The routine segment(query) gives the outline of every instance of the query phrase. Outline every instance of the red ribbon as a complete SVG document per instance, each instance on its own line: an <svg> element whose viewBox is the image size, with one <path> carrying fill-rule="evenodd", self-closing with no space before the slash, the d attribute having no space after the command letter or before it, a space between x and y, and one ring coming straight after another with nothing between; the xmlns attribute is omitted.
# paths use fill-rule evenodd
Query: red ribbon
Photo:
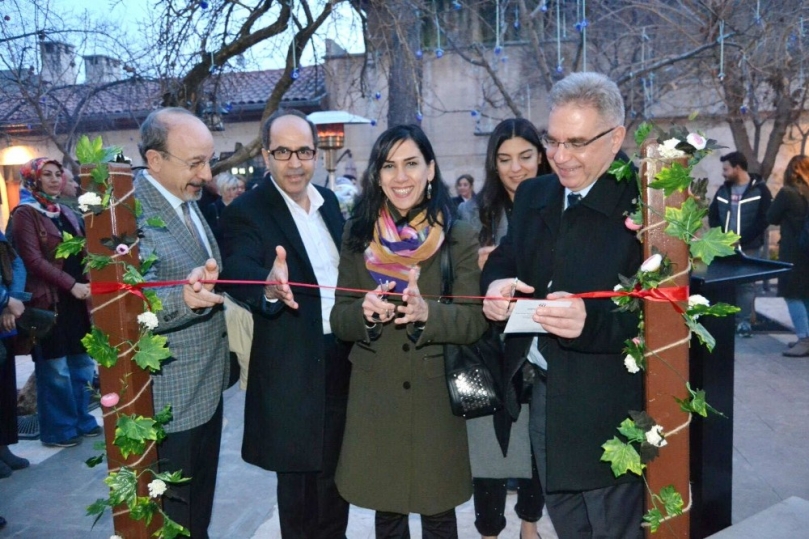
<svg viewBox="0 0 809 539"><path fill-rule="evenodd" d="M598 299L620 297L630 297L655 301L669 302L678 313L682 314L684 311L677 302L687 301L689 297L689 286L678 286L647 289L636 288L632 291L598 291L574 294L570 297L585 299ZM131 293L148 302L141 289L183 285L188 284L188 280L178 280L174 281L161 281L130 284L115 282L90 282L91 294L107 294L119 291ZM199 280L204 284L221 284L260 285L264 286L278 284L279 282L243 280ZM288 282L287 285L299 287L332 289L347 292L366 293L370 290L321 285L305 283ZM501 297L472 296L448 296L455 299L503 300ZM389 292L386 295L401 296L401 293ZM437 296L423 295L423 297L441 297ZM514 298L517 300L534 298Z"/></svg>

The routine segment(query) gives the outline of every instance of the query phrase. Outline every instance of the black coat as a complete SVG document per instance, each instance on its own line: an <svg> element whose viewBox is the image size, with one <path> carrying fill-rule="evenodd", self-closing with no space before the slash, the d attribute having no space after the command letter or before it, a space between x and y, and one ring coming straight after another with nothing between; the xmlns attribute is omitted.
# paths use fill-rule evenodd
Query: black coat
<svg viewBox="0 0 809 539"><path fill-rule="evenodd" d="M236 299L247 304L253 312L254 329L245 406L245 419L242 455L245 461L269 470L284 472L307 472L321 470L325 409L325 382L324 345L320 294L317 288L292 288L299 309L291 309L278 302L277 309L269 311L263 297L265 287L257 285L239 285L226 288ZM318 284L300 235L288 207L272 181L266 181L236 199L223 210L220 223L224 232L224 279L266 280L276 256L275 249L279 244L286 249L290 281ZM325 200L320 212L335 243L339 247L344 222L335 193L315 185ZM341 381L331 380L332 387L343 386L346 393L350 369L346 351L334 371Z"/></svg>
<svg viewBox="0 0 809 539"><path fill-rule="evenodd" d="M783 297L801 299L809 298L809 255L800 249L798 242L799 235L809 206L809 188L804 189L804 194L794 188L785 186L778 193L769 209L767 216L769 223L775 225L780 225L779 260L792 263L793 267L792 271L779 278L778 287L778 294Z"/></svg>
<svg viewBox="0 0 809 539"><path fill-rule="evenodd" d="M590 192L578 205L563 213L564 189L554 174L523 182L517 190L508 234L489 258L483 270L482 289L484 293L495 279L516 277L535 288L534 298L543 298L552 291L580 292L612 290L619 281L618 275L632 276L642 263L642 248L634 234L624 226L625 213L634 207L632 200L638 196L636 183L628 181L620 183L606 173L597 180ZM600 461L603 444L617 434L616 428L628 415L628 410L642 410L644 405L642 375L629 373L623 363L624 341L637 335L638 317L630 313L617 313L610 299L587 299L585 303L587 315L582 333L577 339L564 339L548 334L539 334L539 348L547 361L547 489L552 492L590 490L639 479L630 473L615 480L609 464ZM512 377L519 372L533 335L507 336L506 359Z"/></svg>
<svg viewBox="0 0 809 539"><path fill-rule="evenodd" d="M709 208L709 226L714 227L721 227L724 232L733 231L741 236L740 245L741 249L756 249L762 246L764 242L764 235L768 225L767 213L772 201L772 196L764 181L758 175L750 174L750 181L742 195L735 224L730 222L731 212L731 195L732 182L726 182L718 189Z"/></svg>

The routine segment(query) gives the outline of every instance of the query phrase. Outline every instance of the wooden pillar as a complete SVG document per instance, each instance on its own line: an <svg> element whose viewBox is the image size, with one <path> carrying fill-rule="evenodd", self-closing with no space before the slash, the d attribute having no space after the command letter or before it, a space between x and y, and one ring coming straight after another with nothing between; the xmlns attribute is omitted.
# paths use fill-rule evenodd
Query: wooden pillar
<svg viewBox="0 0 809 539"><path fill-rule="evenodd" d="M682 411L674 398L688 400L689 395L685 386L689 375L689 331L681 315L667 302L644 301L645 337L647 355L647 368L645 372L646 412L668 433L687 423L690 415ZM643 241L644 256L649 258L656 251L666 255L673 263L674 278L660 286L689 286L689 248L684 242L665 233L665 206L679 207L688 195L676 192L666 198L662 190L647 188L664 165L657 157L657 142L648 142L642 147L641 184L645 207ZM652 491L658 495L663 486L672 485L682 495L685 509L690 505L689 480L689 428L686 426L667 438L668 445L661 449L658 457L647 466L646 477ZM689 537L689 515L687 511L682 515L665 521L654 536L647 530L646 537ZM653 506L647 496L647 509Z"/></svg>
<svg viewBox="0 0 809 539"><path fill-rule="evenodd" d="M135 199L130 164L109 163L110 177L115 203L98 215L85 216L87 252L111 257L115 253L101 243L102 239L126 235L136 237ZM134 352L128 345L120 346L119 360L110 368L99 366L101 394L116 393L121 397L116 409L122 414L136 414L150 417L154 415L150 375L131 360ZM117 293L92 296L93 324L108 335L112 345L128 342L137 342L139 335L138 315L144 311L142 300L131 293ZM108 467L111 472L123 466L140 471L156 464L157 454L154 444L149 444L143 455L131 455L125 460L114 443L117 415L112 408L102 408ZM113 513L115 532L126 539L148 538L163 524L160 513L155 515L150 526L146 527L144 522L131 519L125 506L117 506ZM100 270L90 270L89 279L95 282L122 282L125 269L121 264L111 264ZM126 256L116 258L139 268L138 248L135 244ZM94 166L81 166L80 179L84 189L91 183L90 173ZM147 486L152 477L147 473L138 483L138 496L148 496Z"/></svg>

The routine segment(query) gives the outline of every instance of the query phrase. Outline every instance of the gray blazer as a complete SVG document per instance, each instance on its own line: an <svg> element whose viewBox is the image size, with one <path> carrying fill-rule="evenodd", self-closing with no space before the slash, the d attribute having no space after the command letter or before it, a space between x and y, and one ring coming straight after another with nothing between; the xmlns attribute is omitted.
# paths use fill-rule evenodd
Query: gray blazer
<svg viewBox="0 0 809 539"><path fill-rule="evenodd" d="M163 363L162 370L152 376L154 407L158 411L168 404L172 406L173 419L166 427L166 432L177 432L191 429L208 421L213 415L220 401L222 391L226 388L229 372L229 353L223 306L197 310L190 309L183 300L181 286L154 288L161 301L163 309L157 313L159 324L154 332L167 337L172 357ZM163 195L140 172L136 176L134 182L136 196L142 206L142 212L138 219L138 227L144 233L140 243L140 255L142 259L154 252L159 259L145 275L146 281L184 280L193 268L203 265L209 256L205 249L201 247ZM220 252L211 230L195 204L190 205L197 212L221 272L222 264ZM167 226L162 228L148 226L145 221L152 217L161 217Z"/></svg>

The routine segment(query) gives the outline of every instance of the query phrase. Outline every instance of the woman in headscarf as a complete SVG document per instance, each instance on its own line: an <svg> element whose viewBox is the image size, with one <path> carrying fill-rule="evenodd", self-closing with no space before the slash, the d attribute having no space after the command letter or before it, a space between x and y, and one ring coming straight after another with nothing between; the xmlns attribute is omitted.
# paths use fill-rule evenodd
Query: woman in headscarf
<svg viewBox="0 0 809 539"><path fill-rule="evenodd" d="M26 289L32 296L29 306L57 312L56 324L48 335L37 342L31 351L34 360L37 386L37 404L40 426L40 439L45 446L72 447L81 442L83 436L98 436L102 430L88 410L95 365L80 341L91 330L87 302L90 291L82 266L82 254L57 259L54 253L63 240L63 233L84 237L84 232L75 213L57 201L62 187L62 166L58 161L42 156L22 166L20 173L24 184L20 194L20 204L13 212L13 230L14 244L28 271Z"/></svg>
<svg viewBox="0 0 809 539"><path fill-rule="evenodd" d="M452 414L444 371L443 343L469 344L478 340L486 328L479 301L457 299L451 303L440 303L442 244L447 243L454 275L453 296L479 295L479 273L475 233L467 223L454 221L452 201L442 179L430 141L417 125L390 127L375 141L362 182L362 192L344 234L339 267L338 287L356 290L352 292L338 289L330 320L335 337L354 344L350 357L352 367L345 433L335 481L342 496L352 504L376 510L376 537L409 538L408 513L421 513L423 538L458 537L454 507L468 500L472 493L465 420Z"/></svg>

